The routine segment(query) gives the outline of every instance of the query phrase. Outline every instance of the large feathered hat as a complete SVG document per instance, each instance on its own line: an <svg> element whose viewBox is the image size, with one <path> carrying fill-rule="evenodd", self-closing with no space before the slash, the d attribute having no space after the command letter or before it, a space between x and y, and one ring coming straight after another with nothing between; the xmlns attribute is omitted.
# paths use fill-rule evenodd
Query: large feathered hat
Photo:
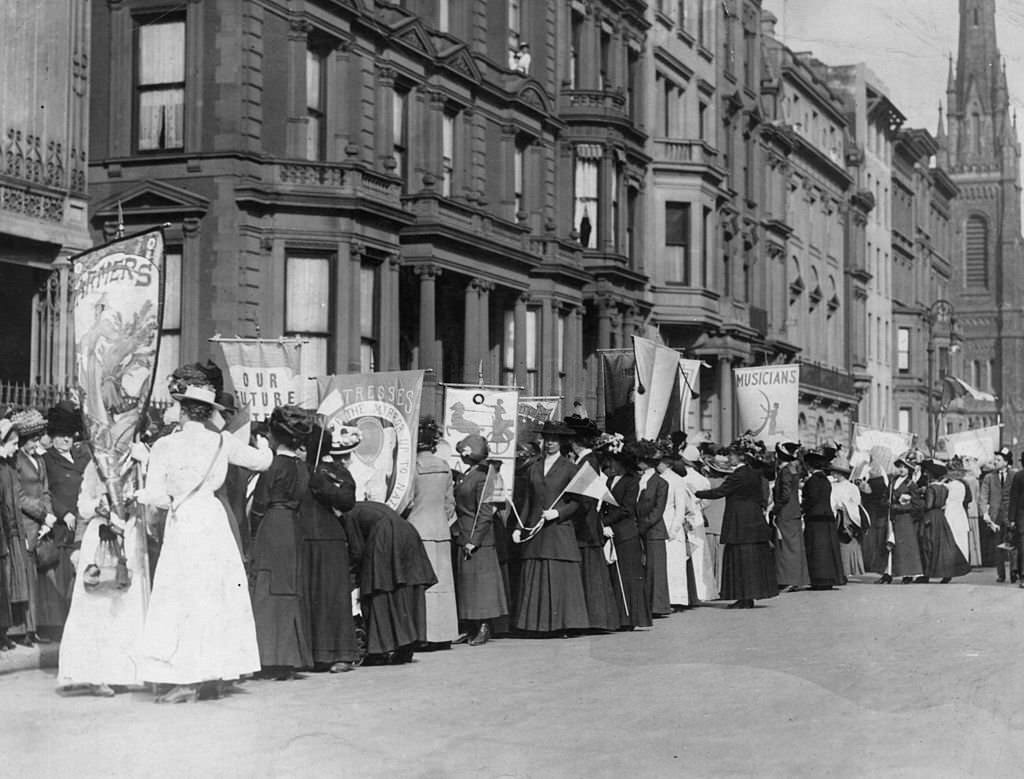
<svg viewBox="0 0 1024 779"><path fill-rule="evenodd" d="M438 442L442 436L440 429L433 417L422 417L419 422L417 441L417 447L418 451L435 451Z"/></svg>
<svg viewBox="0 0 1024 779"><path fill-rule="evenodd" d="M294 405L277 406L270 415L269 425L272 432L281 433L297 441L303 441L309 436L313 429L313 425L309 412Z"/></svg>
<svg viewBox="0 0 1024 779"><path fill-rule="evenodd" d="M456 449L460 456L465 460L474 464L482 462L489 456L489 448L486 439L477 434L471 434L460 441L457 445Z"/></svg>
<svg viewBox="0 0 1024 779"><path fill-rule="evenodd" d="M82 417L79 409L70 400L64 400L49 409L47 416L47 431L52 437L63 436L74 438L81 434L83 430Z"/></svg>
<svg viewBox="0 0 1024 779"><path fill-rule="evenodd" d="M27 409L16 413L10 418L18 434L20 439L25 440L42 435L46 429L46 421L40 412L35 409Z"/></svg>

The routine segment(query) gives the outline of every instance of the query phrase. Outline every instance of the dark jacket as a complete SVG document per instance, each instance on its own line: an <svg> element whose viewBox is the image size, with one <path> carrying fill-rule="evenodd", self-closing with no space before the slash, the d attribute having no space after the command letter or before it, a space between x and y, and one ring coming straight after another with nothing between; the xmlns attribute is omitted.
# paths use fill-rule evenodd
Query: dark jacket
<svg viewBox="0 0 1024 779"><path fill-rule="evenodd" d="M778 470L773 491L774 512L777 519L784 521L799 519L801 515L800 498L800 491L801 465L797 462L793 461L781 465Z"/></svg>
<svg viewBox="0 0 1024 779"><path fill-rule="evenodd" d="M601 547L604 542L601 513L598 509L598 501L593 498L578 496L580 507L573 517L574 529L578 544L581 548L590 547ZM577 463L577 470L587 462L600 477L601 473L600 463L596 454L590 453Z"/></svg>
<svg viewBox="0 0 1024 779"><path fill-rule="evenodd" d="M91 459L89 449L82 445L74 445L71 450L71 461L53 448L46 451L42 458L46 469L53 510L59 521L68 513L78 516L77 503L84 472Z"/></svg>
<svg viewBox="0 0 1024 779"><path fill-rule="evenodd" d="M764 479L760 471L746 464L731 472L717 488L695 492L697 497L703 499L717 499L726 498L720 542L724 544L740 544L768 542L771 538L772 530L765 517L765 494Z"/></svg>
<svg viewBox="0 0 1024 779"><path fill-rule="evenodd" d="M668 540L667 528L664 521L664 515L668 498L668 483L657 474L652 474L644 488L640 490L636 503L637 525L639 533L647 540Z"/></svg>
<svg viewBox="0 0 1024 779"><path fill-rule="evenodd" d="M894 518L904 518L909 515L913 518L917 518L924 512L923 491L914 481L909 475L897 486L898 477L894 477L890 484L889 496L890 516ZM909 503L901 503L901 497L907 494L910 498Z"/></svg>
<svg viewBox="0 0 1024 779"><path fill-rule="evenodd" d="M455 543L460 546L471 544L475 547L493 547L495 543L494 514L494 503L489 501L481 503L487 478L488 465L484 464L472 468L464 474L454 488L456 520L451 527L451 535Z"/></svg>
<svg viewBox="0 0 1024 779"><path fill-rule="evenodd" d="M540 459L529 468L526 496L522 518L527 529L537 525L543 511L553 507L560 514L557 520L546 522L543 528L531 539L523 544L521 559L549 559L578 562L582 560L573 528L572 519L579 506L578 496L561 493L575 474L576 469L573 463L561 455L553 464L548 474L544 474L544 458ZM552 506L557 497L559 502Z"/></svg>
<svg viewBox="0 0 1024 779"><path fill-rule="evenodd" d="M618 543L639 537L636 521L636 506L639 489L639 481L637 476L633 474L625 474L612 485L609 479L610 491L619 505L613 506L606 504L603 511L603 523L607 526L612 528L614 535L614 541Z"/></svg>
<svg viewBox="0 0 1024 779"><path fill-rule="evenodd" d="M27 455L22 450L15 455L14 461L21 488L19 498L23 536L27 541L30 549L34 550L38 542L38 531L43 526L46 516L53 513L46 468L41 458Z"/></svg>
<svg viewBox="0 0 1024 779"><path fill-rule="evenodd" d="M801 506L805 521L825 521L836 522L831 505L831 484L823 471L815 471L804 484Z"/></svg>

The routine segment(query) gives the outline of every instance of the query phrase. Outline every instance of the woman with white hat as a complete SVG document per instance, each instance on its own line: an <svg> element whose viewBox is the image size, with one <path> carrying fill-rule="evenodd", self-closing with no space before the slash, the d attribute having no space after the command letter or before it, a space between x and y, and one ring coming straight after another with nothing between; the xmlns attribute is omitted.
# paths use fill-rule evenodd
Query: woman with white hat
<svg viewBox="0 0 1024 779"><path fill-rule="evenodd" d="M848 479L853 470L844 455L838 455L829 465L832 510L836 517L840 538L840 550L843 562L843 571L846 576L859 576L865 573L861 542L864 533L870 524L870 520L861 502L860 488Z"/></svg>
<svg viewBox="0 0 1024 779"><path fill-rule="evenodd" d="M214 493L224 481L229 463L256 471L264 471L272 465L273 453L262 438L256 448L247 446L231 433L212 431L204 424L218 406L215 391L203 374L193 374L176 398L181 406L182 429L156 441L150 454L145 485L135 496L140 503L169 509L161 554L137 659L142 680L172 688L158 697L156 702L175 703L197 701L204 682L218 693L222 682L234 680L260 670L260 656L245 570L223 506Z"/></svg>

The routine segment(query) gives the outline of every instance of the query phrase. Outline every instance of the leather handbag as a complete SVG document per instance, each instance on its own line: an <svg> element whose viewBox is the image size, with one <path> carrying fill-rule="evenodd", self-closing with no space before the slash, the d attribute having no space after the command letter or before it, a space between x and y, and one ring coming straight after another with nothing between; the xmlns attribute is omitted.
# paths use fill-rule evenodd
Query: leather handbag
<svg viewBox="0 0 1024 779"><path fill-rule="evenodd" d="M60 552L57 544L51 533L38 539L35 550L36 567L38 571L43 572L48 571L56 567L60 561Z"/></svg>

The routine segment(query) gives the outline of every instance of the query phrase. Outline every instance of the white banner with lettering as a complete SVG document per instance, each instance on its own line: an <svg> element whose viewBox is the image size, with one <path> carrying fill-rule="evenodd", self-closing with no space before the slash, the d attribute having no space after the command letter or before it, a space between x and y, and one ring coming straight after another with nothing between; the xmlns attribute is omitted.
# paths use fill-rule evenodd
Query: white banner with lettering
<svg viewBox="0 0 1024 779"><path fill-rule="evenodd" d="M786 364L739 368L735 370L736 401L737 417L736 431L742 434L747 432L770 447L781 441L798 441L799 395L799 364Z"/></svg>

